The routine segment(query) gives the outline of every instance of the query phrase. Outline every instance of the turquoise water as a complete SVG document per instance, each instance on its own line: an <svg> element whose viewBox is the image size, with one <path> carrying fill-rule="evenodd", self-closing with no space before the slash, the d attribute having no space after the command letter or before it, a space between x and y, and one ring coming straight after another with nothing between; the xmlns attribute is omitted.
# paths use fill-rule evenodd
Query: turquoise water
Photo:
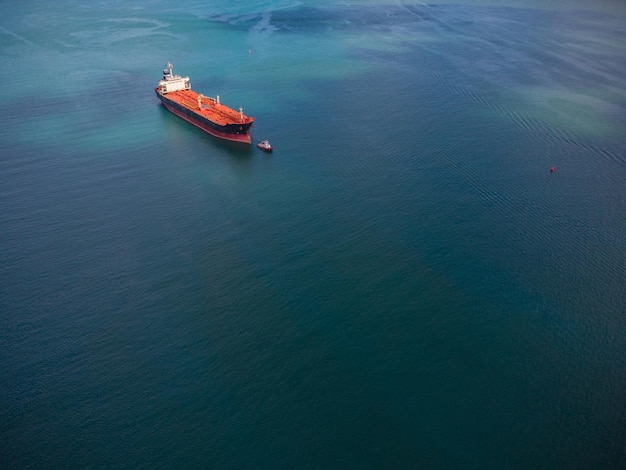
<svg viewBox="0 0 626 470"><path fill-rule="evenodd" d="M22 2L4 6L0 24L0 51L5 72L0 100L0 460L3 468L106 467L127 468L624 468L626 433L626 293L626 11L620 2L563 2L557 10L535 2L295 2L137 2ZM253 140L270 139L274 154L217 141L165 111L152 92L168 60L200 91L256 117Z"/></svg>

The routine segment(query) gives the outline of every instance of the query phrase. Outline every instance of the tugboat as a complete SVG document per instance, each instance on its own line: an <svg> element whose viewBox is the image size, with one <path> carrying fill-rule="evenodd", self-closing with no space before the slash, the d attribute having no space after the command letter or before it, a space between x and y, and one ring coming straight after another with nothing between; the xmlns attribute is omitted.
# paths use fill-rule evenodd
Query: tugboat
<svg viewBox="0 0 626 470"><path fill-rule="evenodd" d="M271 145L268 140L263 140L258 143L257 144L257 148L258 148L266 152L272 152L273 149Z"/></svg>

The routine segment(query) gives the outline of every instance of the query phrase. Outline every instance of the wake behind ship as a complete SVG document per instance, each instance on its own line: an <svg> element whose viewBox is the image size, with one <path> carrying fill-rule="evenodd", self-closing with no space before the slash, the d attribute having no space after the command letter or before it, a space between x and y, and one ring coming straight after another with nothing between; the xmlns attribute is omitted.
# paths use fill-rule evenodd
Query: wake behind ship
<svg viewBox="0 0 626 470"><path fill-rule="evenodd" d="M219 95L215 98L204 96L192 90L189 78L174 74L172 64L168 62L167 67L163 72L163 76L155 90L157 96L165 107L171 112L206 132L214 136L222 139L250 144L251 142L250 129L254 121L253 117L244 115L242 107L237 111L220 103Z"/></svg>

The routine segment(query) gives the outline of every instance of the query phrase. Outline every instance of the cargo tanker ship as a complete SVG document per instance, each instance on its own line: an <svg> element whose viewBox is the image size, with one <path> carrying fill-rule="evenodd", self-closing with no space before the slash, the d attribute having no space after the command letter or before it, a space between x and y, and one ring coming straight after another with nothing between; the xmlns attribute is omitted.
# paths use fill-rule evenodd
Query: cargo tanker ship
<svg viewBox="0 0 626 470"><path fill-rule="evenodd" d="M192 90L189 78L173 74L173 65L169 62L163 72L163 76L155 90L157 96L169 111L206 132L216 137L227 140L249 144L251 143L250 129L254 121L253 117L244 115L242 107L237 111L220 103L219 94L214 98L204 96Z"/></svg>

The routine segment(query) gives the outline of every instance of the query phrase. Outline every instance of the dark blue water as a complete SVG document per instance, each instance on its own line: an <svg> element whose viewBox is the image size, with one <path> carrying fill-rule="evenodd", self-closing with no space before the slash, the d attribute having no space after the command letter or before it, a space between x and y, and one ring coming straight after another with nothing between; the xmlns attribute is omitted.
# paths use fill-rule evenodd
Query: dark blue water
<svg viewBox="0 0 626 470"><path fill-rule="evenodd" d="M4 468L106 467L133 468L622 468L626 463L626 79L626 11L620 2L564 3L557 9L514 1L431 4L404 2L248 2L225 6L218 2L139 1L90 4L27 2L4 4L0 25L0 51L3 69L0 117L0 467ZM217 141L165 111L152 92L168 59L200 91L256 117L253 140L270 139L274 154Z"/></svg>

